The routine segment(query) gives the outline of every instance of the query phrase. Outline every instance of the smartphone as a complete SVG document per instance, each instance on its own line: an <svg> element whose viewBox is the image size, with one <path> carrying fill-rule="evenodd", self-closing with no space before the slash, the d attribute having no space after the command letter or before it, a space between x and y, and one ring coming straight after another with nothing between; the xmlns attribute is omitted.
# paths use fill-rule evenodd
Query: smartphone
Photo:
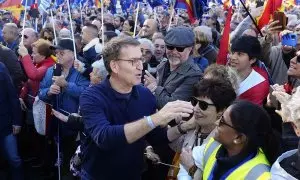
<svg viewBox="0 0 300 180"><path fill-rule="evenodd" d="M61 76L62 74L62 65L58 63L57 62L54 66L53 71L53 76Z"/></svg>
<svg viewBox="0 0 300 180"><path fill-rule="evenodd" d="M287 22L287 18L284 13L284 12L275 11L273 15L273 19L276 21L279 21L278 26L282 26L281 30L287 29L286 28L287 24L288 20Z"/></svg>
<svg viewBox="0 0 300 180"><path fill-rule="evenodd" d="M297 45L297 43L298 39L297 34L291 33L287 33L289 34L284 34L286 35L282 36L282 38L281 42L283 46L285 46L296 47Z"/></svg>

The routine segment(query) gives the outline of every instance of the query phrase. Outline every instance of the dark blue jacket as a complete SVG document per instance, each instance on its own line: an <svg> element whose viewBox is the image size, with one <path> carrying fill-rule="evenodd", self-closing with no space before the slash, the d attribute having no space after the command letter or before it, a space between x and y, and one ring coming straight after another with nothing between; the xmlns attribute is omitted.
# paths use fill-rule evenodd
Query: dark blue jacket
<svg viewBox="0 0 300 180"><path fill-rule="evenodd" d="M124 124L135 121L152 114L156 112L155 98L149 90L140 85L134 86L130 96L118 93L112 89L108 79L105 79L101 84L90 87L81 95L80 102L81 111L87 136L88 136L92 139L87 148L86 149L85 156L82 167L82 171L88 179L111 180L123 179L130 180L140 180L143 167L143 162L145 143L145 139L152 145L169 143L166 130L161 128L157 128L144 137L132 144L128 144L124 132Z"/></svg>
<svg viewBox="0 0 300 180"><path fill-rule="evenodd" d="M16 125L21 126L21 110L19 101L17 93L12 81L12 80L7 69L4 64L0 62L0 115L0 137L6 136L12 133L12 125Z"/></svg>
<svg viewBox="0 0 300 180"><path fill-rule="evenodd" d="M89 78L89 75L91 71L92 73L92 68L91 66L95 61L100 59L99 56L102 51L102 44L100 44L100 42L99 38L96 38L92 40L83 48L83 55L85 67L86 69L82 76Z"/></svg>
<svg viewBox="0 0 300 180"><path fill-rule="evenodd" d="M71 68L69 73L66 79L68 83L68 84L67 88L63 89L61 94L59 94L59 109L62 109L70 113L76 113L78 112L79 104L79 98L81 94L89 85L89 81L73 68ZM41 100L51 104L54 104L55 101L54 96L48 96L47 93L48 92L50 87L53 83L52 79L53 75L53 67L52 67L48 69L44 78L41 82L40 85L40 91L38 95ZM77 132L66 126L66 124L62 124L61 128L62 126L63 131L62 135L73 135L77 133ZM58 126L53 126L56 127Z"/></svg>

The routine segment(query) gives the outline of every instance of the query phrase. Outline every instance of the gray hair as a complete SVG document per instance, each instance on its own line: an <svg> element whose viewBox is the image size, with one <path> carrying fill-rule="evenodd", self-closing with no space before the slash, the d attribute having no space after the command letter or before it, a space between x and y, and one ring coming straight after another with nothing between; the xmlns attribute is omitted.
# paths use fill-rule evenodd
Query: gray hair
<svg viewBox="0 0 300 180"><path fill-rule="evenodd" d="M11 33L15 35L16 36L18 36L18 28L16 24L14 23L7 23L5 24L4 25L4 26L10 29Z"/></svg>
<svg viewBox="0 0 300 180"><path fill-rule="evenodd" d="M150 48L151 53L154 54L154 46L152 42L153 41L149 41L151 40L144 38L139 39L138 40L142 46L143 43L144 44L148 45Z"/></svg>
<svg viewBox="0 0 300 180"><path fill-rule="evenodd" d="M64 28L60 30L59 33L59 38L63 39L64 38L71 38L71 34L70 30L69 30L65 28Z"/></svg>
<svg viewBox="0 0 300 180"><path fill-rule="evenodd" d="M213 42L212 33L212 29L210 27L206 26L198 26L194 28L195 37L198 41L203 42L207 42L211 43Z"/></svg>
<svg viewBox="0 0 300 180"><path fill-rule="evenodd" d="M95 61L92 65L92 67L99 70L97 73L97 77L98 76L102 79L104 79L108 74L108 73L105 67L103 59Z"/></svg>

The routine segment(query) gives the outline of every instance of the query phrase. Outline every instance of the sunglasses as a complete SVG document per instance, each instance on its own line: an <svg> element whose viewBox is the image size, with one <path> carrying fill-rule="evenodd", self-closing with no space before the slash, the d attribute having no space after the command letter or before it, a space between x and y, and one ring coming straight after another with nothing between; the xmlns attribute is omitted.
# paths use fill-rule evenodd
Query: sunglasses
<svg viewBox="0 0 300 180"><path fill-rule="evenodd" d="M43 37L44 40L47 40L52 41L54 39L51 37Z"/></svg>
<svg viewBox="0 0 300 180"><path fill-rule="evenodd" d="M29 37L26 35L23 36L25 40L26 39ZM19 37L22 38L22 34L20 34Z"/></svg>
<svg viewBox="0 0 300 180"><path fill-rule="evenodd" d="M179 52L183 52L184 51L186 47L175 47L170 45L166 45L166 48L169 50L174 50L175 49Z"/></svg>
<svg viewBox="0 0 300 180"><path fill-rule="evenodd" d="M191 104L195 107L198 103L198 105L200 109L205 111L206 109L207 111L208 106L214 106L214 104L211 104L201 100L196 99L198 98L192 97L191 102Z"/></svg>

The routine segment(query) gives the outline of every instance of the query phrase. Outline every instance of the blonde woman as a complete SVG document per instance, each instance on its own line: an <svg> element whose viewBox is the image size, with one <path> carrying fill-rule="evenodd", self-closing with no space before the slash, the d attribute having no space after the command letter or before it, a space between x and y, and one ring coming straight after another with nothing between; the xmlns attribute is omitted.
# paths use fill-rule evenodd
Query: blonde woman
<svg viewBox="0 0 300 180"><path fill-rule="evenodd" d="M212 46L213 39L212 34L212 30L210 27L206 26L199 26L195 28L194 29L193 31L195 35L195 44L193 54L194 58L196 58L203 57L207 59L209 64L215 63L216 61L218 50L213 44Z"/></svg>

